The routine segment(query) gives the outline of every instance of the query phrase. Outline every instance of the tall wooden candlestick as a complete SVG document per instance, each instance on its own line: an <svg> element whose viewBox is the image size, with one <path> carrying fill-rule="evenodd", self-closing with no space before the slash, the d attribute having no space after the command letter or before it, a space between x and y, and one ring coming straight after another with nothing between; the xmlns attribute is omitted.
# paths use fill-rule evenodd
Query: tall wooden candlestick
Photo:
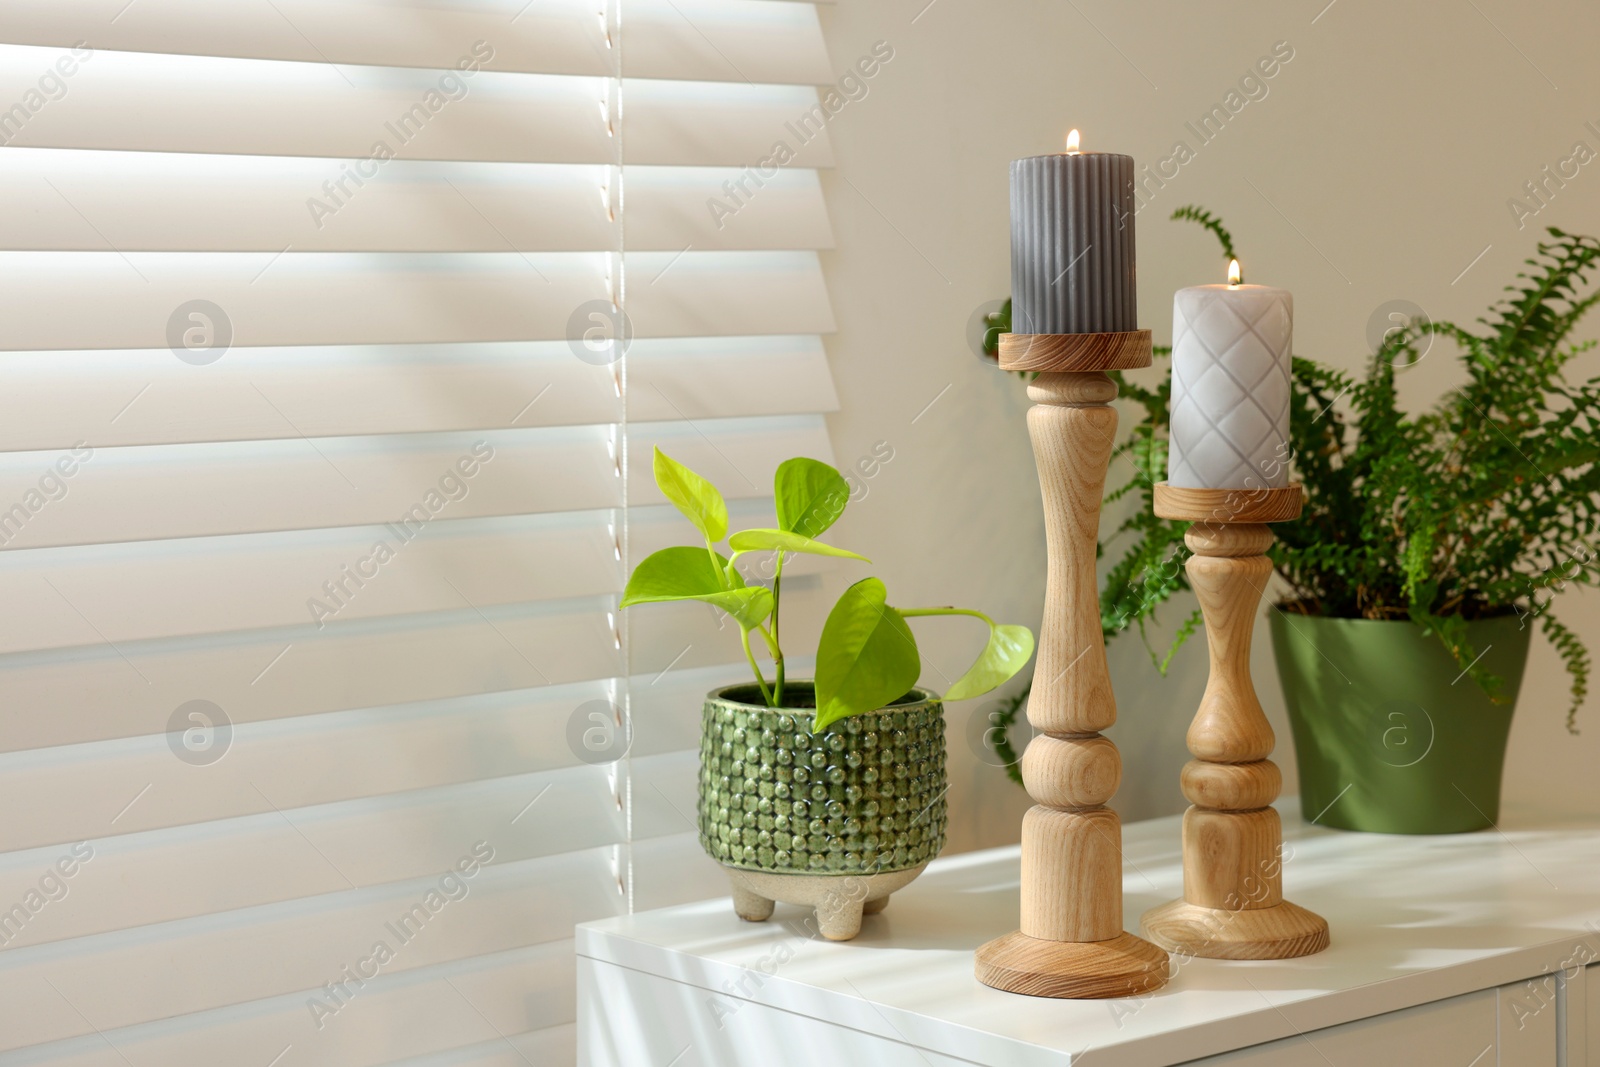
<svg viewBox="0 0 1600 1067"><path fill-rule="evenodd" d="M1249 660L1255 614L1273 565L1264 553L1274 540L1267 523L1298 518L1302 504L1301 488L1221 489L1185 488L1158 483L1153 506L1158 517L1193 522L1184 540L1193 553L1185 568L1203 612L1210 659L1209 681L1186 739L1193 758L1182 770L1181 786L1191 804L1182 821L1184 897L1146 912L1141 923L1146 936L1169 950L1192 956L1225 959L1282 959L1312 954L1329 946L1328 924L1321 917L1282 898L1281 822L1271 804L1281 790L1281 773L1269 758L1276 741L1252 685Z"/></svg>
<svg viewBox="0 0 1600 1067"><path fill-rule="evenodd" d="M1016 993L1062 998L1125 997L1159 988L1168 980L1168 954L1123 929L1121 828L1117 814L1105 805L1120 783L1120 757L1114 744L1100 733L1115 721L1116 711L1102 639L1095 569L1098 516L1118 418L1110 403L1118 389L1103 371L1149 366L1152 356L1149 330L1094 334L1002 335L999 364L1006 369L1041 371L1029 389L1028 423L1043 495L1047 542L1047 578L1034 679L1027 714L1036 732L1020 762L1025 785L1036 804L1024 817L1021 846L1021 930L981 945L976 954L976 975L985 984Z"/></svg>

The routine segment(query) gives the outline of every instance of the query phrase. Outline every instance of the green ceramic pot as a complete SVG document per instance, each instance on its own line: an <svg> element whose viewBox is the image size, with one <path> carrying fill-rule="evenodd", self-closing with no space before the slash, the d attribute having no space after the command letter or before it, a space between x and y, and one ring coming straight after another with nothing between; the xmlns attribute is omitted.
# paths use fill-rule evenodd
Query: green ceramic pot
<svg viewBox="0 0 1600 1067"><path fill-rule="evenodd" d="M812 709L765 708L754 684L729 686L709 693L703 710L698 812L700 840L709 856L728 867L772 873L839 875L887 873L918 867L934 857L945 843L947 778L942 701L930 692L916 688L887 708L837 721L821 734L811 734ZM784 700L789 703L812 701L811 683L788 681Z"/></svg>
<svg viewBox="0 0 1600 1067"><path fill-rule="evenodd" d="M1483 653L1482 665L1502 680L1507 703L1495 704L1461 670L1436 637L1427 636L1412 622L1323 618L1270 612L1270 631L1294 739L1304 818L1325 826L1386 833L1429 834L1479 830L1493 826L1498 819L1502 771L1513 710L1528 655L1531 631L1517 614L1469 622L1469 642Z"/></svg>

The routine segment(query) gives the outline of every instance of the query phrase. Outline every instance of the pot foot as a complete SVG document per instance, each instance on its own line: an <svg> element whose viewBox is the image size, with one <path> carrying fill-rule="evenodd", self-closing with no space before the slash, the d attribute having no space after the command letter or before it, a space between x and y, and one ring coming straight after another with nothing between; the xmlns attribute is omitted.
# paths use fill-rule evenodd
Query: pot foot
<svg viewBox="0 0 1600 1067"><path fill-rule="evenodd" d="M769 919L774 911L775 904L773 900L761 896L742 885L736 880L732 880L732 899L734 911L740 919L750 922L760 922Z"/></svg>
<svg viewBox="0 0 1600 1067"><path fill-rule="evenodd" d="M775 901L814 909L814 918L804 920L804 927L829 940L842 941L855 938L860 932L863 915L877 914L886 908L890 894L906 886L921 873L926 864L897 871L866 874L822 875L752 871L724 866L731 884L735 912L746 921L763 921L772 915Z"/></svg>
<svg viewBox="0 0 1600 1067"><path fill-rule="evenodd" d="M836 941L851 940L859 934L864 910L863 901L849 899L840 893L818 903L815 908L819 931L825 939Z"/></svg>

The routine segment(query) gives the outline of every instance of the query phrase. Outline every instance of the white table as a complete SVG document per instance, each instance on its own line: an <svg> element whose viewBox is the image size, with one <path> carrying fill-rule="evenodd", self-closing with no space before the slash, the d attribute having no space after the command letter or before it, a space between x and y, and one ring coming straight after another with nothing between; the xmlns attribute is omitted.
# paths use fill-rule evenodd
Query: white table
<svg viewBox="0 0 1600 1067"><path fill-rule="evenodd" d="M1499 830L1467 835L1400 837L1328 831L1301 823L1293 804L1284 804L1286 896L1328 918L1334 943L1324 954L1288 961L1236 962L1180 959L1170 985L1142 1000L1060 1001L1017 996L986 988L973 978L973 949L1018 925L1018 851L1008 848L941 858L847 944L816 940L798 925L805 912L782 905L766 924L739 922L727 898L586 924L577 929L579 1062L590 1067L701 1067L709 1065L1005 1065L1159 1065L1181 1063L1295 1065L1530 1064L1600 1067L1600 966L1600 880L1600 825L1531 812L1509 812ZM1125 827L1125 924L1136 931L1140 912L1180 892L1179 819L1170 817Z"/></svg>

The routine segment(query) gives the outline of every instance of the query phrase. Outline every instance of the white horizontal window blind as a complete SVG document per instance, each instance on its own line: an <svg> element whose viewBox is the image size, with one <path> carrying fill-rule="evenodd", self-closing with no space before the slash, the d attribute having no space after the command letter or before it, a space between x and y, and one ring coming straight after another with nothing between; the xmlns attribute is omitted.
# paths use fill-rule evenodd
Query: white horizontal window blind
<svg viewBox="0 0 1600 1067"><path fill-rule="evenodd" d="M692 833L700 696L743 672L741 652L711 611L668 606L627 619L616 608L629 563L691 533L654 489L650 454L658 444L723 487L738 525L769 525L771 470L791 454L832 459L822 415L838 406L819 336L834 327L817 253L832 241L816 171L832 163L818 87L834 80L813 5L768 0L6 0L0 22L0 603L0 1013L0 1063L116 1067L507 1065L572 1059L573 923L726 891ZM797 567L787 601L797 619L825 611L818 571Z"/></svg>

